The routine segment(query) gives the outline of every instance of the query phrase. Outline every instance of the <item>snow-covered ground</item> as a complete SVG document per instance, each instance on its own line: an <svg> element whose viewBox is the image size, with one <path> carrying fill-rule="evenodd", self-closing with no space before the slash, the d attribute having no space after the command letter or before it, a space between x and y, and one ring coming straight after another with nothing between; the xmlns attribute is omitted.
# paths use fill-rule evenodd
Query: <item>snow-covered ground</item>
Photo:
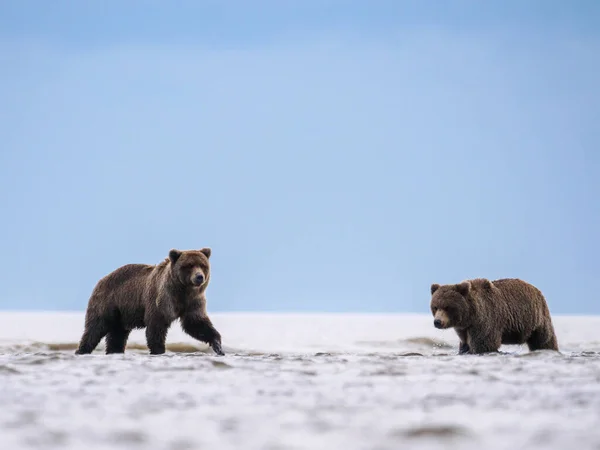
<svg viewBox="0 0 600 450"><path fill-rule="evenodd" d="M76 357L73 353L83 328L83 313L1 313L0 318L0 449L5 450L25 448L96 449L182 449L203 448L226 449L449 449L600 449L600 317L553 317L561 351L528 353L526 347L505 347L502 354L479 356L458 356L455 332L434 329L430 315L284 314L211 314L212 321L222 334L226 356L219 357L183 333L175 323L168 335L168 354L148 356L142 331L133 332L127 354L104 356L101 347L92 355Z"/></svg>

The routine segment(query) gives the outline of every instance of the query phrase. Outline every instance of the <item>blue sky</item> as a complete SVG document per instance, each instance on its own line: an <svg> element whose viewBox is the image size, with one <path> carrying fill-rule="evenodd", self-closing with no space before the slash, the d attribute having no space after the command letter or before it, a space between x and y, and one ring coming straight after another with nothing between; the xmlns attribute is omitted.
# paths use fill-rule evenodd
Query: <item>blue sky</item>
<svg viewBox="0 0 600 450"><path fill-rule="evenodd" d="M169 7L167 2L48 2L20 0L0 2L0 252L0 309L84 310L95 281L119 266L130 262L159 263L171 248L212 248L213 277L208 291L209 311L315 311L428 312L430 283L456 283L472 277L521 277L543 290L554 313L599 314L600 194L598 175L600 168L600 5L596 2L518 1L252 1L184 1Z"/></svg>

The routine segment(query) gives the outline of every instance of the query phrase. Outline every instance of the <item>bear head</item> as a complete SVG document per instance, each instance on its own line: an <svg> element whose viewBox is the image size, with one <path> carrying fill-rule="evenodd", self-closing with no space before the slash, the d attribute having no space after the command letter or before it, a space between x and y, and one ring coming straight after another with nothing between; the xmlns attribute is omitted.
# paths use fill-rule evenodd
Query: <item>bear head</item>
<svg viewBox="0 0 600 450"><path fill-rule="evenodd" d="M431 294L432 296L430 305L431 311L434 317L434 326L439 329L454 328L466 328L470 325L470 321L472 317L472 301L469 295L471 288L471 283L468 281L457 284L444 285L434 284L431 285Z"/></svg>
<svg viewBox="0 0 600 450"><path fill-rule="evenodd" d="M170 250L169 255L170 267L173 277L183 285L197 287L202 289L206 288L210 278L210 266L209 259L211 255L211 248L203 248L199 250L187 250L183 251L175 249Z"/></svg>

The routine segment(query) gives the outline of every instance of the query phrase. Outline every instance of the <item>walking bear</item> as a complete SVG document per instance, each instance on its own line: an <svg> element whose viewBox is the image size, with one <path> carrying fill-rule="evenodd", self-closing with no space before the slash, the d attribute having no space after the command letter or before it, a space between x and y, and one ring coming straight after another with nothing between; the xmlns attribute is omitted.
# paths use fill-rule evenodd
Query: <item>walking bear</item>
<svg viewBox="0 0 600 450"><path fill-rule="evenodd" d="M454 328L460 339L459 354L471 353L476 354L497 351L502 344L527 344L530 351L544 349L559 350L549 310L542 292L532 285L519 279L503 279L491 281L482 278L464 281L458 284L443 285L431 284L431 311L434 317L434 326L441 329Z"/></svg>
<svg viewBox="0 0 600 450"><path fill-rule="evenodd" d="M211 248L182 251L174 249L170 250L168 257L158 265L130 264L122 266L101 279L94 288L88 303L85 319L85 329L75 354L89 354L96 348L102 338L106 336L106 353L124 353L127 340L132 329L146 328L146 340L151 354L161 354L165 352L165 341L168 330L173 321L179 319L185 332L196 339L209 344L217 355L223 355L220 334L212 324L207 314L205 292L210 279L210 264Z"/></svg>

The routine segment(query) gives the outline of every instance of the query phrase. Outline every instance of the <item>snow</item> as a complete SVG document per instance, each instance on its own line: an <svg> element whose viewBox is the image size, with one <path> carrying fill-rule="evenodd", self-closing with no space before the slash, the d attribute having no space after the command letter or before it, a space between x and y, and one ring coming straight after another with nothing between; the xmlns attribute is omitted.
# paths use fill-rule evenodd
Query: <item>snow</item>
<svg viewBox="0 0 600 450"><path fill-rule="evenodd" d="M211 319L222 335L226 356L219 357L183 333L176 323L168 334L168 354L150 357L144 347L144 331L133 332L125 355L103 355L101 346L93 355L77 356L73 354L83 326L83 313L1 313L0 325L0 447L4 450L27 448L96 449L189 449L194 448L243 449L440 449L445 448L526 449L600 449L600 317L554 317L561 352L528 352L526 347L505 347L500 354L480 356L457 356L457 339L453 331L434 329L430 315L287 314L213 313Z"/></svg>

